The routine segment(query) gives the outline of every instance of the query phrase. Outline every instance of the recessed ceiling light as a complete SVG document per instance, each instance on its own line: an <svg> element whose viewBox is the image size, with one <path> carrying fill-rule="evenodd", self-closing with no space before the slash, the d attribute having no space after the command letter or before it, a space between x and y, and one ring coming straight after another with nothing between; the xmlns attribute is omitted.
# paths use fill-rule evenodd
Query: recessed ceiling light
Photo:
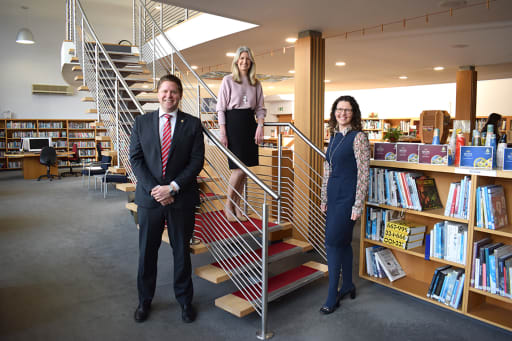
<svg viewBox="0 0 512 341"><path fill-rule="evenodd" d="M344 66L347 64L345 62L341 61L340 62L336 62L335 65L338 66Z"/></svg>
<svg viewBox="0 0 512 341"><path fill-rule="evenodd" d="M437 66L433 68L435 71L441 71L445 69L443 66Z"/></svg>
<svg viewBox="0 0 512 341"><path fill-rule="evenodd" d="M288 73L294 74L295 72L295 70L289 70Z"/></svg>
<svg viewBox="0 0 512 341"><path fill-rule="evenodd" d="M225 54L227 55L225 56L229 57L233 57L237 54L233 52L229 52Z"/></svg>
<svg viewBox="0 0 512 341"><path fill-rule="evenodd" d="M295 43L297 40L297 38L291 37L290 38L286 38L286 42L291 43Z"/></svg>
<svg viewBox="0 0 512 341"><path fill-rule="evenodd" d="M330 83L332 81L327 79L323 81L326 83Z"/></svg>
<svg viewBox="0 0 512 341"><path fill-rule="evenodd" d="M408 79L408 77L406 76L399 76L399 79L404 80Z"/></svg>
<svg viewBox="0 0 512 341"><path fill-rule="evenodd" d="M469 46L468 44L455 44L450 46L453 48L465 48Z"/></svg>
<svg viewBox="0 0 512 341"><path fill-rule="evenodd" d="M198 66L194 65L192 65L191 68L195 70L198 69Z"/></svg>

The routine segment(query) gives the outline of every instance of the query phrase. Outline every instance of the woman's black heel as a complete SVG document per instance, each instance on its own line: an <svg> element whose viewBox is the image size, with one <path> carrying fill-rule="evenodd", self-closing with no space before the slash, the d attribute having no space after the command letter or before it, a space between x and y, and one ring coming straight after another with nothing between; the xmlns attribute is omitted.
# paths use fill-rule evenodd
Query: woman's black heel
<svg viewBox="0 0 512 341"><path fill-rule="evenodd" d="M338 297L338 301L342 300L347 294L350 294L350 298L353 299L357 298L356 297L356 289L354 285L349 291L341 292L339 293Z"/></svg>

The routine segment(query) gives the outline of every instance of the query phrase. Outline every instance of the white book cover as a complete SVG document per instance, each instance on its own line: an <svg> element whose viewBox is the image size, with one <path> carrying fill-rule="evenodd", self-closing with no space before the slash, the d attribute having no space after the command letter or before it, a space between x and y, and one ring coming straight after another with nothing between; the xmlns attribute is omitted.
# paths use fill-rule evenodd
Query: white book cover
<svg viewBox="0 0 512 341"><path fill-rule="evenodd" d="M455 185L456 184L452 183L451 182L448 195L445 207L445 210L444 215L446 216L450 216L451 204L451 203L453 199L453 193Z"/></svg>
<svg viewBox="0 0 512 341"><path fill-rule="evenodd" d="M375 253L375 255L377 260L382 267L388 279L392 282L398 279L406 276L406 275L402 268L393 254L390 249L385 249Z"/></svg>

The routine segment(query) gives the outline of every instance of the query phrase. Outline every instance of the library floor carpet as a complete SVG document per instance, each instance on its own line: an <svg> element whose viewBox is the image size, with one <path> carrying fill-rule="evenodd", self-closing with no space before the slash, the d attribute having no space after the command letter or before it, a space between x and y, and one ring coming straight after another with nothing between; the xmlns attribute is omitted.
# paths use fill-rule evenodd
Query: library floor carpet
<svg viewBox="0 0 512 341"><path fill-rule="evenodd" d="M82 185L80 178L66 178L51 182L47 181L23 180L21 171L0 172L0 340L256 340L255 333L260 327L260 318L255 313L240 319L214 307L214 299L234 290L234 285L229 282L215 285L194 276L195 295L194 303L199 313L197 321L191 324L182 324L179 306L172 291L172 260L169 246L163 243L160 251L157 290L150 318L144 323L138 324L132 319L137 303L136 279L138 234L131 215L125 208L126 193L111 190L105 200L100 192ZM356 262L354 273L357 295L356 300L343 300L340 308L332 315L321 315L318 311L326 297L328 283L327 278L317 281L269 304L268 329L275 332L274 340L367 340L376 338L394 340L512 340L512 334L497 328L443 309L358 278L357 273L357 257L359 250L358 232L353 243ZM315 253L308 253L286 262L272 265L271 272L278 273L297 263L316 258ZM192 257L193 267L210 263L210 255L204 254Z"/></svg>

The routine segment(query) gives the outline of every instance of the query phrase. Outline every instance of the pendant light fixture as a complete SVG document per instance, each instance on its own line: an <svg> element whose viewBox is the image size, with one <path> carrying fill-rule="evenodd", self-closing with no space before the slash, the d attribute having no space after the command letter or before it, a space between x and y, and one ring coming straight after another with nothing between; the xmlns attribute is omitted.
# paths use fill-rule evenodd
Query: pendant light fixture
<svg viewBox="0 0 512 341"><path fill-rule="evenodd" d="M30 29L26 28L23 28L18 31L16 38L16 42L20 44L34 44L35 42L34 37ZM28 7L24 5L20 7L24 10L28 10Z"/></svg>

